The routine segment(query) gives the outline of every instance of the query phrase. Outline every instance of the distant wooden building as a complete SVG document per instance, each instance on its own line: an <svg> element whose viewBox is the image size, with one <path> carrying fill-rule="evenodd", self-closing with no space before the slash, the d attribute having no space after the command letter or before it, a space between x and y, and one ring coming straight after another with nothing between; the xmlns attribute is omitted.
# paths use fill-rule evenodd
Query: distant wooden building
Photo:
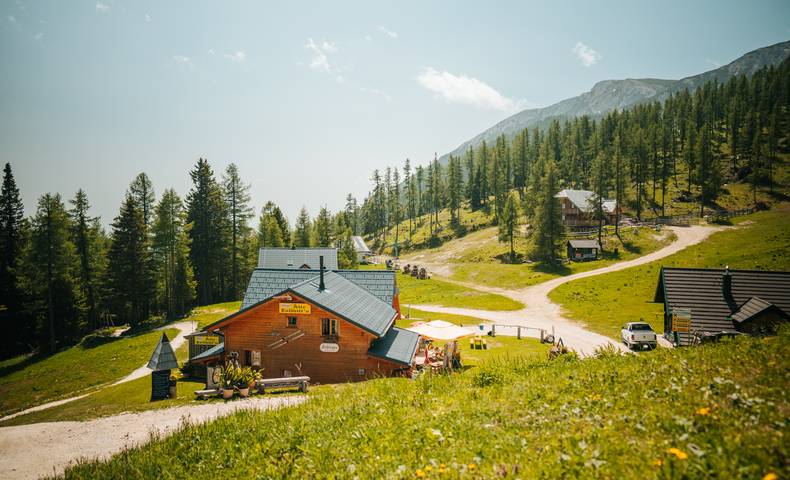
<svg viewBox="0 0 790 480"><path fill-rule="evenodd" d="M562 220L564 225L572 227L583 226L593 226L598 224L598 220L595 217L594 192L585 190L564 189L555 195L556 198L560 199ZM614 224L616 220L616 216L617 202L612 199L605 199L602 206L606 216L604 224Z"/></svg>
<svg viewBox="0 0 790 480"><path fill-rule="evenodd" d="M198 354L191 360L195 363L221 363L228 354L236 353L240 363L261 369L264 378L305 375L319 383L334 383L367 379L376 376L390 376L409 371L412 367L420 335L394 326L395 320L400 317L398 295L394 271L320 269L321 257L324 252L298 252L299 260L289 262L290 268L258 268L253 272L240 310L206 327L204 331L223 335L223 343ZM312 267L314 255L318 255L318 270L302 268L301 263ZM267 251L260 254L272 260ZM336 265L336 257L327 263Z"/></svg>
<svg viewBox="0 0 790 480"><path fill-rule="evenodd" d="M569 240L567 243L567 255L569 260L578 261L594 260L598 259L602 249L600 243L596 240L587 240L582 239L578 240Z"/></svg>
<svg viewBox="0 0 790 480"><path fill-rule="evenodd" d="M689 345L697 338L722 334L734 333L763 334L775 332L778 324L790 319L790 272L744 270L684 268L664 268L661 271L654 301L664 304L664 336L677 345Z"/></svg>

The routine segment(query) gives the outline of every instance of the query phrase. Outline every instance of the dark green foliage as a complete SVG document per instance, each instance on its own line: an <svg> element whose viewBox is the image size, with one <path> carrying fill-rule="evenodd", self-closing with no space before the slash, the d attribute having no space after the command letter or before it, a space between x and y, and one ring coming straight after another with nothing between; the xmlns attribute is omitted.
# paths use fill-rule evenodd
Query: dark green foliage
<svg viewBox="0 0 790 480"><path fill-rule="evenodd" d="M306 207L302 207L296 220L293 237L294 245L297 247L309 247L312 245L311 236L311 222Z"/></svg>

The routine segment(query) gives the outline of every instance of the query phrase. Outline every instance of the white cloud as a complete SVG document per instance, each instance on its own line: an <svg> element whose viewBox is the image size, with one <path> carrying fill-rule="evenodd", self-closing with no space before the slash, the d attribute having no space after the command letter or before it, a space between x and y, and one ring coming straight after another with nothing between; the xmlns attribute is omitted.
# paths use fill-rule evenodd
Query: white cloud
<svg viewBox="0 0 790 480"><path fill-rule="evenodd" d="M602 55L598 52L590 47L581 42L577 42L571 51L574 53L584 66L588 67L596 64L600 60L602 59Z"/></svg>
<svg viewBox="0 0 790 480"><path fill-rule="evenodd" d="M152 20L152 16L151 18L150 14L146 13L144 16L144 19L146 23L150 23Z"/></svg>
<svg viewBox="0 0 790 480"><path fill-rule="evenodd" d="M513 111L519 108L522 103L506 97L484 82L475 78L464 75L458 76L446 71L439 71L427 66L416 78L419 84L425 88L438 94L448 102L471 105L481 108L503 111Z"/></svg>
<svg viewBox="0 0 790 480"><path fill-rule="evenodd" d="M182 55L174 55L172 58L177 64L185 66L190 68L194 68L194 65L192 61L189 57Z"/></svg>
<svg viewBox="0 0 790 480"><path fill-rule="evenodd" d="M390 37L391 38L396 39L399 37L398 36L397 32L392 31L383 26L379 25L377 28L379 32Z"/></svg>
<svg viewBox="0 0 790 480"><path fill-rule="evenodd" d="M338 73L340 69L330 62L329 56L337 52L337 47L334 43L323 41L317 44L312 38L308 38L304 48L311 52L312 56L309 64L310 68L331 74L334 73ZM342 76L337 76L338 82L342 83Z"/></svg>
<svg viewBox="0 0 790 480"><path fill-rule="evenodd" d="M209 49L208 51L209 55L213 56L215 55L215 51L213 49Z"/></svg>
<svg viewBox="0 0 790 480"><path fill-rule="evenodd" d="M17 21L16 17L12 15L8 15L7 18L8 22L13 23L17 23Z"/></svg>
<svg viewBox="0 0 790 480"><path fill-rule="evenodd" d="M392 103L392 97L388 94L378 89L374 88L361 87L360 90L364 93L368 93L374 95L379 96L384 99L388 103Z"/></svg>
<svg viewBox="0 0 790 480"><path fill-rule="evenodd" d="M34 35L34 39L37 41L41 40L45 35L45 33L39 32Z"/></svg>
<svg viewBox="0 0 790 480"><path fill-rule="evenodd" d="M108 13L110 10L110 6L106 4L99 1L99 2L96 3L95 7L96 11L100 12L101 13Z"/></svg>
<svg viewBox="0 0 790 480"><path fill-rule="evenodd" d="M372 37L369 35L365 35L365 40L369 42L372 41Z"/></svg>
<svg viewBox="0 0 790 480"><path fill-rule="evenodd" d="M224 57L229 59L234 62L239 63L244 63L246 60L246 53L243 51L236 51L236 52L229 54L225 54Z"/></svg>

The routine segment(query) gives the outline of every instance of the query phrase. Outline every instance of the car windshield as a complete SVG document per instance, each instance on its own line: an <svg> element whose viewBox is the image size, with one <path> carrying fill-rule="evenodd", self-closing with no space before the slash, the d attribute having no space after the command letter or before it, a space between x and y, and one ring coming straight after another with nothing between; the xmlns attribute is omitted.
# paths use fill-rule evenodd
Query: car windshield
<svg viewBox="0 0 790 480"><path fill-rule="evenodd" d="M631 326L631 330L634 331L652 331L651 327L647 324L641 323L637 323L639 324L632 324Z"/></svg>

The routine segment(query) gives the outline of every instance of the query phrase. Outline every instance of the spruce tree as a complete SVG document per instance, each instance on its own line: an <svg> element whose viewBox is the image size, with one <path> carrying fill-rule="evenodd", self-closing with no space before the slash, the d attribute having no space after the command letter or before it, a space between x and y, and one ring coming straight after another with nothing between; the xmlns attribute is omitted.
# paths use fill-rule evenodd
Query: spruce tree
<svg viewBox="0 0 790 480"><path fill-rule="evenodd" d="M250 186L242 182L237 166L231 162L226 168L222 181L225 204L227 205L227 221L230 231L230 246L229 251L231 268L229 282L230 296L234 299L240 298L246 286L246 275L241 275L247 273L243 265L242 251L240 247L241 240L251 232L247 222L252 215L252 209L249 205L250 199L249 191Z"/></svg>
<svg viewBox="0 0 790 480"><path fill-rule="evenodd" d="M326 206L322 206L320 209L315 221L315 232L316 246L321 247L330 247L333 243L333 226L331 221L330 214Z"/></svg>
<svg viewBox="0 0 790 480"><path fill-rule="evenodd" d="M86 193L80 188L71 201L72 208L69 213L71 221L71 239L76 248L80 267L79 271L80 285L87 307L88 323L91 328L98 328L98 304L97 296L98 282L97 273L99 260L104 253L102 249L102 233L98 218L89 216L90 205Z"/></svg>
<svg viewBox="0 0 790 480"><path fill-rule="evenodd" d="M166 189L155 209L155 218L152 227L152 245L154 270L157 277L158 291L158 303L168 318L180 317L186 314L194 301L195 287L193 272L188 256L189 250L188 226L185 222L186 214L182 200L173 189Z"/></svg>
<svg viewBox="0 0 790 480"><path fill-rule="evenodd" d="M137 201L128 193L121 206L119 214L112 223L111 244L108 254L108 265L106 281L113 309L133 327L145 320L154 289L154 278L151 268L152 264L149 254L149 243L141 209L139 209Z"/></svg>
<svg viewBox="0 0 790 480"><path fill-rule="evenodd" d="M131 183L129 187L129 191L135 204L141 210L143 217L144 225L148 228L152 220L153 212L155 201L155 194L152 183L150 179L145 172L140 172Z"/></svg>
<svg viewBox="0 0 790 480"><path fill-rule="evenodd" d="M296 247L311 247L311 224L309 215L305 206L303 206L300 211L295 224L294 229L293 242Z"/></svg>
<svg viewBox="0 0 790 480"><path fill-rule="evenodd" d="M12 171L10 163L5 163L2 184L0 191L0 324L11 336L11 344L4 344L0 351L4 353L13 353L25 347L31 339L32 331L28 318L22 314L23 298L23 293L20 288L20 281L18 268L20 257L24 249L24 209Z"/></svg>

